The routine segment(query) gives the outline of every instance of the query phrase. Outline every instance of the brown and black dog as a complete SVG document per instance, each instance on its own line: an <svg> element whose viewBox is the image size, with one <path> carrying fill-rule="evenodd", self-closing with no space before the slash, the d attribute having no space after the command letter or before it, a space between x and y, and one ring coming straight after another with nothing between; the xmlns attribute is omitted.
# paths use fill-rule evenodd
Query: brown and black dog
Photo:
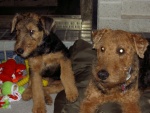
<svg viewBox="0 0 150 113"><path fill-rule="evenodd" d="M16 14L13 19L12 22L12 26L11 31L12 33L15 29L16 31L16 36L15 51L21 56L29 61L30 73L30 79L28 87L22 95L23 100L28 100L32 98L33 98L33 113L45 113L46 111L45 102L50 105L52 102L52 98L48 95L51 93L56 93L64 89L66 94L66 98L70 101L72 102L76 100L78 96L78 91L75 84L74 73L73 73L71 64L69 51L61 41L53 32L53 28L55 24L54 20L52 18L44 16L41 16L37 14L33 13L26 13L24 14ZM42 86L42 77L49 78L50 78L50 81L60 80L60 82L54 83L49 83L49 86L45 87Z"/></svg>
<svg viewBox="0 0 150 113"><path fill-rule="evenodd" d="M148 45L148 41L140 36L140 35L133 34L125 31L120 30L102 29L104 30L99 30L94 32L93 35L93 41L94 43L93 48L96 49L97 53L97 59L95 63L93 65L93 75L91 80L90 81L86 91L86 96L81 104L80 113L94 113L99 107L105 103L110 102L115 102L120 105L122 109L122 113L141 113L138 101L139 101L140 94L138 88L139 65L139 61L138 57L143 58Z"/></svg>

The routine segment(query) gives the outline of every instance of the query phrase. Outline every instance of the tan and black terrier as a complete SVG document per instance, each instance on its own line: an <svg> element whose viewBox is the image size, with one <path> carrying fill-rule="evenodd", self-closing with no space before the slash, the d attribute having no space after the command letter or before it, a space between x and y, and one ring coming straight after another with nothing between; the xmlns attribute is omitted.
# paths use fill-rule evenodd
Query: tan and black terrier
<svg viewBox="0 0 150 113"><path fill-rule="evenodd" d="M33 113L45 113L46 111L45 102L50 105L52 102L52 98L48 95L51 93L56 93L64 89L66 94L66 98L70 101L72 102L76 100L78 96L78 91L75 85L74 73L73 73L71 64L69 51L61 41L53 32L53 28L55 24L54 20L52 18L44 16L39 16L38 14L32 13L26 13L24 14L16 14L13 19L12 22L12 26L11 31L12 33L15 29L16 31L16 37L15 50L18 54L24 58L28 59L29 63L30 71L30 79L29 84L22 96L23 100L28 100L32 98L33 98ZM42 86L42 77L49 78L51 82L56 80L60 80L60 82L54 83L49 83L49 86L45 87Z"/></svg>
<svg viewBox="0 0 150 113"><path fill-rule="evenodd" d="M104 30L99 30L94 32L93 35L93 41L94 43L93 48L96 49L97 53L97 58L96 62L93 66L93 72L92 70L93 75L91 80L90 81L86 91L86 96L81 104L80 113L94 113L96 109L100 109L98 108L105 103L110 102L114 102L118 103L121 107L123 113L141 113L139 105L139 100L140 94L138 88L139 65L139 61L138 57L143 58L148 45L148 41L140 36L141 35L132 34L128 32L120 30L102 29Z"/></svg>

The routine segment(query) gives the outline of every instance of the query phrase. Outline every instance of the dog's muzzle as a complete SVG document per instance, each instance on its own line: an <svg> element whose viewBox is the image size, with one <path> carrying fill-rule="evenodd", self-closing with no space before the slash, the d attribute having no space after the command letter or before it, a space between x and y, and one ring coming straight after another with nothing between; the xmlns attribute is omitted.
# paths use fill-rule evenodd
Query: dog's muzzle
<svg viewBox="0 0 150 113"><path fill-rule="evenodd" d="M101 80L105 80L109 77L109 73L105 70L104 69L100 70L97 74L98 76Z"/></svg>

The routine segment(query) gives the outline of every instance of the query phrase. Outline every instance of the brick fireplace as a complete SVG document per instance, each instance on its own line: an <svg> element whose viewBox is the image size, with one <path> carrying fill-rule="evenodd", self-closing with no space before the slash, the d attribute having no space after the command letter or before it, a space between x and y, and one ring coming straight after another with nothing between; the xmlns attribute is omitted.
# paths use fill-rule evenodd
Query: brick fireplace
<svg viewBox="0 0 150 113"><path fill-rule="evenodd" d="M98 27L99 29L107 27L106 28L120 29L132 32L150 33L150 6L150 1L148 0L98 0Z"/></svg>

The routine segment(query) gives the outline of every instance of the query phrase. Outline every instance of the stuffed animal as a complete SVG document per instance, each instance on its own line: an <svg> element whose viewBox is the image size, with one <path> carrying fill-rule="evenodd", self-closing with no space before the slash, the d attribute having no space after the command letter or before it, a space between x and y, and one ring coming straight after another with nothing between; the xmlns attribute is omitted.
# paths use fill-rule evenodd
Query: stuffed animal
<svg viewBox="0 0 150 113"><path fill-rule="evenodd" d="M23 64L17 64L15 60L13 59L8 59L7 61L1 64L0 65L0 80L2 83L6 81L10 81L15 83L19 81L19 80L23 78L24 75L26 75L26 66Z"/></svg>
<svg viewBox="0 0 150 113"><path fill-rule="evenodd" d="M20 86L17 85L17 84L7 81L8 82L4 82L0 87L1 91L1 94L5 96L6 95L12 94L13 95L16 93L22 94L25 89L24 87Z"/></svg>
<svg viewBox="0 0 150 113"><path fill-rule="evenodd" d="M0 108L11 108L8 96L1 96L0 99Z"/></svg>
<svg viewBox="0 0 150 113"><path fill-rule="evenodd" d="M0 94L1 92L0 101L0 108L9 108L10 106L10 102L17 101L19 101L21 98L21 94L24 92L25 88L21 86L18 86L18 85L8 81L6 82L4 82L0 87L1 90Z"/></svg>

